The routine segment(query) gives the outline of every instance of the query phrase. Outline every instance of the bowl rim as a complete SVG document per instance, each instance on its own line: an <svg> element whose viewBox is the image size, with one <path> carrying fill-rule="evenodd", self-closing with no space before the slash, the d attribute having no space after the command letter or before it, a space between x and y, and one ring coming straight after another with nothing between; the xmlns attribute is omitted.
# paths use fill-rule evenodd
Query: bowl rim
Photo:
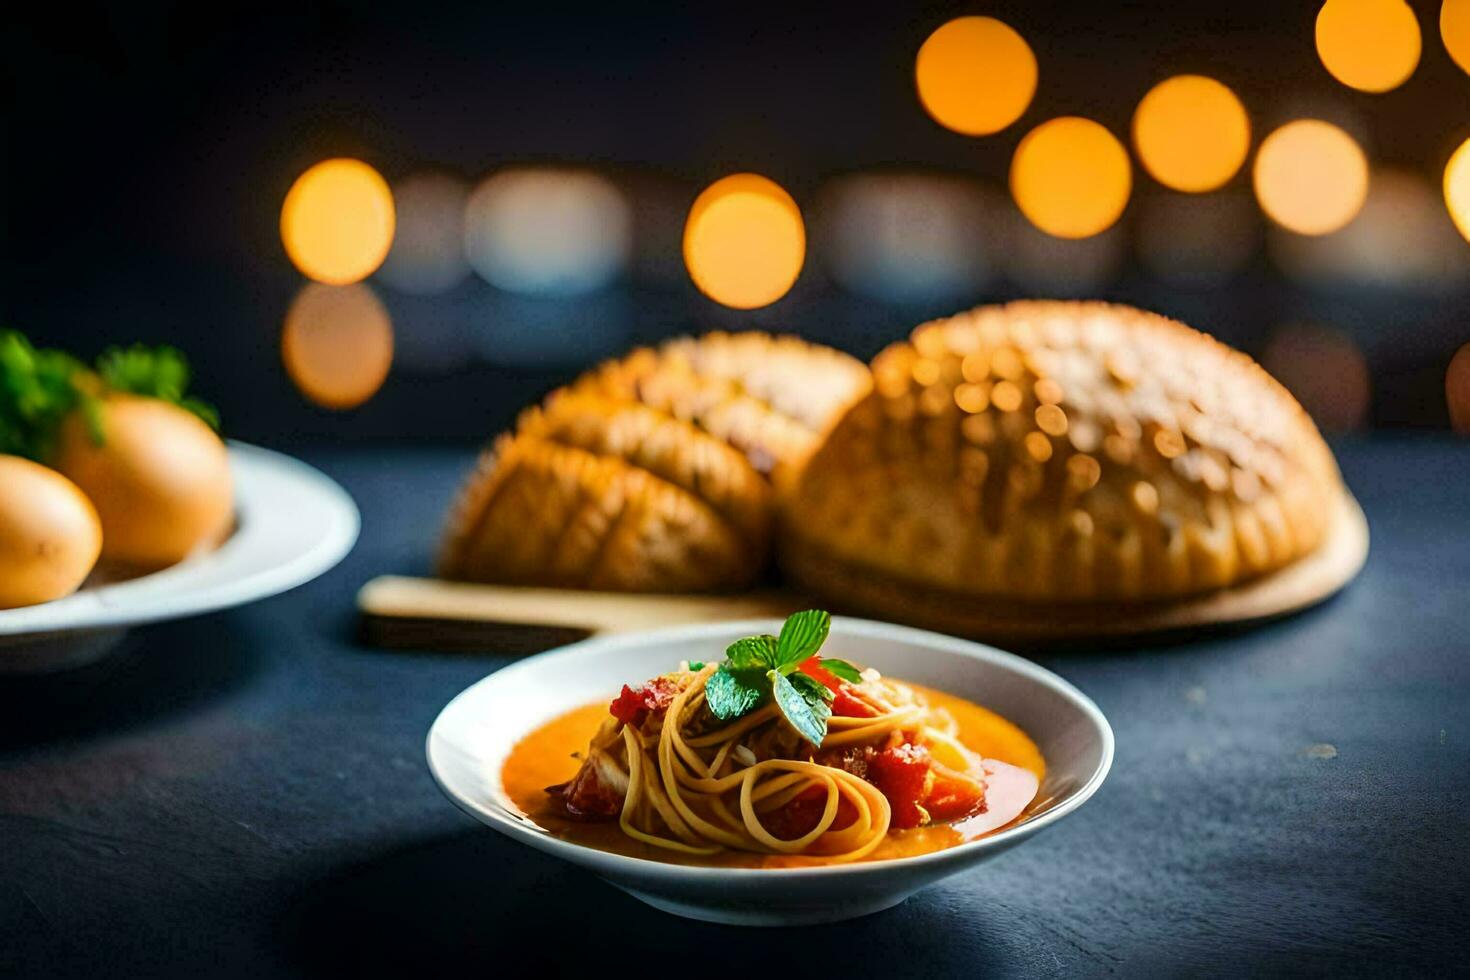
<svg viewBox="0 0 1470 980"><path fill-rule="evenodd" d="M1111 726L1098 706L1070 682L1030 660L985 644L905 626L854 617L833 616L831 631L906 642L940 649L1005 668L1068 699L1092 725L1101 744L1101 760L1080 786L1061 802L1032 820L955 846L918 855L796 868L747 868L676 864L620 854L561 839L546 831L529 829L524 820L512 817L500 805L468 799L451 787L435 758L435 739L447 741L440 728L456 706L481 686L501 677L541 668L545 662L575 655L592 646L609 648L610 653L654 640L701 639L737 630L747 633L779 629L780 618L762 618L682 625L596 636L536 654L488 674L459 693L441 710L430 727L425 744L428 767L437 786L459 809L495 830L536 849L611 876L648 876L686 883L711 879L745 880L773 875L785 880L851 876L956 863L984 851L1003 849L1041 830L1075 811L1096 793L1111 770L1116 744Z"/></svg>

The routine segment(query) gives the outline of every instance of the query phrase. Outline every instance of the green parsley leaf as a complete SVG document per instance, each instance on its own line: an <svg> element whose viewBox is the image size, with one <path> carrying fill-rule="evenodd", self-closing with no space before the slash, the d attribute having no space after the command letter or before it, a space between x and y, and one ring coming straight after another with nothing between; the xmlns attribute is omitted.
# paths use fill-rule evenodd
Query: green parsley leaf
<svg viewBox="0 0 1470 980"><path fill-rule="evenodd" d="M690 661L688 664L688 669L693 672L697 672L704 669L706 665L703 661Z"/></svg>
<svg viewBox="0 0 1470 980"><path fill-rule="evenodd" d="M0 329L0 454L18 455L43 463L50 462L61 421L80 403L81 395L73 380L86 371L80 362L61 351L36 349L20 332Z"/></svg>
<svg viewBox="0 0 1470 980"><path fill-rule="evenodd" d="M727 661L707 680L704 692L707 705L714 716L723 721L733 720L751 711L764 700L769 691L765 673L759 668L733 669Z"/></svg>
<svg viewBox="0 0 1470 980"><path fill-rule="evenodd" d="M788 674L817 651L827 639L830 629L830 614L821 610L808 610L792 614L783 624L777 644L777 662L770 665Z"/></svg>
<svg viewBox="0 0 1470 980"><path fill-rule="evenodd" d="M827 721L831 715L831 710L825 700L817 696L809 696L788 677L773 668L766 674L772 686L775 701L785 718L802 737L819 748L827 733Z"/></svg>
<svg viewBox="0 0 1470 980"><path fill-rule="evenodd" d="M769 635L762 635L742 638L730 644L726 651L727 663L734 669L769 668L776 668L779 662L777 658L778 642L776 638Z"/></svg>
<svg viewBox="0 0 1470 980"><path fill-rule="evenodd" d="M218 429L218 414L214 407L186 394L191 380L191 371L186 357L175 348L167 346L151 348L139 343L127 348L109 348L96 360L97 373L108 390L155 398L172 403L194 414L213 428Z"/></svg>
<svg viewBox="0 0 1470 980"><path fill-rule="evenodd" d="M821 658L818 665L840 679L854 684L861 683L862 679L861 672L855 666L844 660L832 658Z"/></svg>

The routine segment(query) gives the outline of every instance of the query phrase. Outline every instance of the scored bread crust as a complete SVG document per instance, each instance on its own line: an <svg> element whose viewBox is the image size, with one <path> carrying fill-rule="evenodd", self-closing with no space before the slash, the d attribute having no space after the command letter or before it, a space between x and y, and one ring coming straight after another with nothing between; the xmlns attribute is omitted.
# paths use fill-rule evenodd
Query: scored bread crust
<svg viewBox="0 0 1470 980"><path fill-rule="evenodd" d="M1088 302L1030 301L980 309L923 325L874 359L874 389L836 424L783 503L782 565L798 584L813 592L893 615L936 594L950 601L1026 600L1036 602L1175 599L1226 587L1282 568L1320 546L1343 489L1332 455L1300 404L1251 359L1178 322L1129 307Z"/></svg>
<svg viewBox="0 0 1470 980"><path fill-rule="evenodd" d="M499 583L627 591L688 592L731 590L748 586L764 572L774 516L774 481L797 471L827 426L869 386L867 368L848 356L791 338L754 334L713 334L698 338L681 338L600 366L521 415L514 433L500 438L472 473L451 513L440 559L440 574L448 578Z"/></svg>
<svg viewBox="0 0 1470 980"><path fill-rule="evenodd" d="M589 372L571 386L573 391L600 393L611 398L637 401L695 424L743 452L758 471L779 478L800 468L842 410L870 389L870 373L861 362L841 352L787 336L773 336L758 332L731 333L716 332L696 338L680 337L655 348L642 348Z"/></svg>
<svg viewBox="0 0 1470 980"><path fill-rule="evenodd" d="M729 523L700 499L615 456L604 456L530 436L502 436L477 468L482 477L465 496L456 519L464 528L447 546L442 561L446 576L465 580L554 587L663 592L702 591L747 585L761 568L750 547Z"/></svg>
<svg viewBox="0 0 1470 980"><path fill-rule="evenodd" d="M621 402L595 394L573 390L553 392L544 405L524 411L517 425L518 435L585 450L593 455L615 457L654 476L708 505L750 542L767 540L773 511L770 485L752 468L738 450L686 421L636 402Z"/></svg>

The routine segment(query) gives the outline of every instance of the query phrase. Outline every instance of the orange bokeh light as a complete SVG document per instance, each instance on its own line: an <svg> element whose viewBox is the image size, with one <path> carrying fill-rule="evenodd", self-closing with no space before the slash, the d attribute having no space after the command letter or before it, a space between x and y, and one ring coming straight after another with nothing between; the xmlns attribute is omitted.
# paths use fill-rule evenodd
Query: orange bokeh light
<svg viewBox="0 0 1470 980"><path fill-rule="evenodd" d="M1466 139L1452 155L1446 166L1443 181L1443 192L1447 208L1456 227L1466 239L1470 241L1470 139Z"/></svg>
<svg viewBox="0 0 1470 980"><path fill-rule="evenodd" d="M770 305L787 293L796 280L804 263L806 244L804 221L794 199L776 183L758 174L744 173L721 178L701 193L692 206L685 225L683 251L688 272L699 290L715 301L732 308L749 309Z"/></svg>
<svg viewBox="0 0 1470 980"><path fill-rule="evenodd" d="M1244 163L1250 147L1250 124L1243 105L1232 90L1215 79L1197 75L1178 75L1155 85L1141 100L1133 118L1133 141L1143 166L1158 182L1176 190L1195 193L1213 190L1230 180Z"/></svg>
<svg viewBox="0 0 1470 980"><path fill-rule="evenodd" d="M993 17L969 16L955 19L935 30L921 47L916 60L915 79L920 101L932 118L947 128L966 135L977 136L992 134L1008 127L1024 113L1037 89L1037 62L1029 45L1015 30Z"/></svg>
<svg viewBox="0 0 1470 980"><path fill-rule="evenodd" d="M294 182L283 203L280 222L281 237L288 256L303 274L321 283L340 285L356 282L373 273L383 263L392 245L395 228L395 211L391 189L379 173L364 162L338 157L314 165Z"/></svg>
<svg viewBox="0 0 1470 980"><path fill-rule="evenodd" d="M1056 237L1073 239L1093 236L1109 228L1121 215L1131 194L1131 170L1127 152L1117 138L1097 122L1079 117L1060 117L1041 124L1023 138L1014 155L1010 172L1010 187L1019 209L1035 226Z"/></svg>
<svg viewBox="0 0 1470 980"><path fill-rule="evenodd" d="M1292 232L1320 236L1342 228L1356 216L1366 199L1369 177L1367 159L1357 142L1340 128L1322 120L1302 119L1282 125L1264 140L1258 152L1253 173L1256 196L1266 214Z"/></svg>
<svg viewBox="0 0 1470 980"><path fill-rule="evenodd" d="M309 283L296 297L286 315L281 341L283 361L291 380L307 399L326 409L345 410L364 404L383 386L393 360L394 342L390 316L371 288L364 284L336 286Z"/></svg>
<svg viewBox="0 0 1470 980"><path fill-rule="evenodd" d="M1470 0L1444 0L1440 15L1440 30L1443 43L1454 62L1466 73L1470 73Z"/></svg>
<svg viewBox="0 0 1470 980"><path fill-rule="evenodd" d="M1404 0L1327 0L1319 11L1315 29L1316 48L1323 64L1338 81L1352 88L1379 94L1398 87L1412 75L1420 59L1422 43L1418 23L1413 11Z"/></svg>
<svg viewBox="0 0 1470 980"><path fill-rule="evenodd" d="M1465 434L1470 434L1470 342L1459 348L1449 364L1446 374L1445 387L1448 408L1452 427L1455 431Z"/></svg>

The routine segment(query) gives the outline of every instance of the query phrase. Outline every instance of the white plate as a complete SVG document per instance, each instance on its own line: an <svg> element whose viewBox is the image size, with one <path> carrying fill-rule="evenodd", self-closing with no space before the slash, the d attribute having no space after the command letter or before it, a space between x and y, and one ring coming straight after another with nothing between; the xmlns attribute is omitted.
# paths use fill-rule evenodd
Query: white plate
<svg viewBox="0 0 1470 980"><path fill-rule="evenodd" d="M281 593L317 577L338 563L352 549L361 521L355 503L341 487L315 469L286 455L231 441L229 451L236 501L236 530L218 549L149 575L103 585L89 586L67 598L36 606L0 611L0 673L40 672L76 666L105 655L125 629L148 623L176 619L240 605Z"/></svg>
<svg viewBox="0 0 1470 980"><path fill-rule="evenodd" d="M1016 722L1036 741L1048 765L1037 806L1026 820L985 838L916 857L809 868L779 869L707 868L669 864L608 853L558 839L537 825L507 797L499 773L512 746L537 726L577 706L613 696L620 686L664 673L682 660L719 660L730 641L745 635L779 632L779 619L688 626L593 639L521 661L484 679L457 696L436 719L426 740L429 766L440 787L463 810L499 832L589 870L649 904L678 915L729 924L784 925L837 921L889 908L922 887L996 856L1072 812L1098 789L1112 764L1114 738L1106 719L1090 700L1057 675L1017 656L971 642L909 628L849 618L835 618L825 652L877 668L885 673L966 697Z"/></svg>

